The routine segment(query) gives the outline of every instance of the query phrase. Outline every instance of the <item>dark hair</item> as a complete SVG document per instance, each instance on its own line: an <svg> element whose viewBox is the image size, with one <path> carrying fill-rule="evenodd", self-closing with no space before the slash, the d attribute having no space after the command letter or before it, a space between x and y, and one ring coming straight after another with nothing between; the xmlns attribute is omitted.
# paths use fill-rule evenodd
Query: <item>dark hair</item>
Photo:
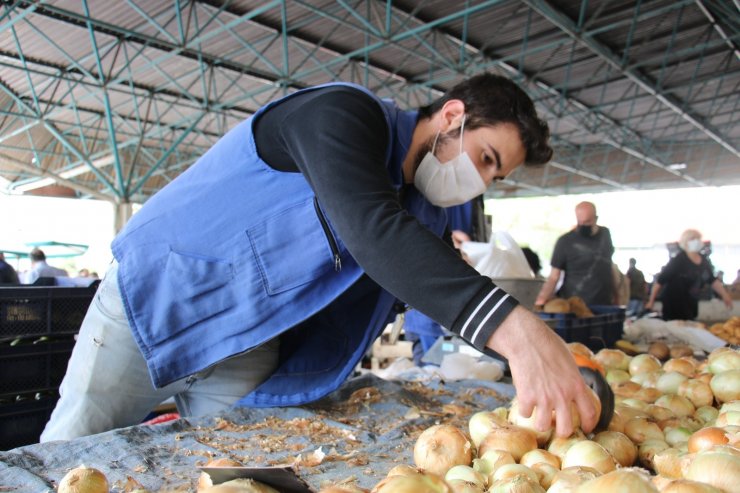
<svg viewBox="0 0 740 493"><path fill-rule="evenodd" d="M38 248L34 248L30 253L30 257L32 261L43 261L47 258L46 257L44 253L41 249Z"/></svg>
<svg viewBox="0 0 740 493"><path fill-rule="evenodd" d="M446 102L457 98L464 102L466 110L465 127L471 129L505 123L511 123L517 127L526 151L525 165L539 165L547 163L552 157L553 151L548 143L549 135L549 128L546 122L538 117L534 104L527 94L514 82L504 77L492 74L485 73L473 77L456 85L434 102L419 109L419 118L429 118L443 107Z"/></svg>

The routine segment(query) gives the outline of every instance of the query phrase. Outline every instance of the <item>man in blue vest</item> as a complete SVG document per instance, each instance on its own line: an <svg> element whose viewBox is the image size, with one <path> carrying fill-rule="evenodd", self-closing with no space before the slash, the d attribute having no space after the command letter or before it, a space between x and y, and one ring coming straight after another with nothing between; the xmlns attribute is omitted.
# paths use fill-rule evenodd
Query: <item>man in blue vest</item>
<svg viewBox="0 0 740 493"><path fill-rule="evenodd" d="M596 408L564 342L537 317L462 260L456 252L439 238L447 222L442 208L465 203L522 164L541 164L551 159L547 124L538 118L532 101L517 85L503 77L483 73L457 85L436 101L416 111L404 111L360 86L340 82L302 90L267 105L225 135L191 167L150 199L111 244L115 258L83 323L60 391L61 397L41 440L66 439L138 423L158 403L173 396L183 416L211 413L232 406L295 406L321 398L342 384L390 319L400 299L464 338L480 350L488 347L508 358L522 413L528 416L536 404L539 427L549 427L553 410L559 435L572 433L571 408L574 402L587 432L596 424Z"/></svg>

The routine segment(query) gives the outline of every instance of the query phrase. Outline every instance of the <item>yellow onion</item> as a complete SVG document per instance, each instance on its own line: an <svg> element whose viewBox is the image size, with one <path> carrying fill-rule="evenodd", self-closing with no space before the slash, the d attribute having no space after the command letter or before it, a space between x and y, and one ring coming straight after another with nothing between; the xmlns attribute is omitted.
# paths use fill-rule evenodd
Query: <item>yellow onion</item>
<svg viewBox="0 0 740 493"><path fill-rule="evenodd" d="M719 412L715 407L707 405L709 406L702 406L697 408L694 414L694 417L699 420L706 425L713 423L717 419Z"/></svg>
<svg viewBox="0 0 740 493"><path fill-rule="evenodd" d="M492 482L508 479L518 476L524 476L534 482L538 482L538 478L535 472L529 467L519 464L507 464L496 470L491 477Z"/></svg>
<svg viewBox="0 0 740 493"><path fill-rule="evenodd" d="M712 452L728 454L733 456L740 457L740 448L727 444L723 445L715 445L706 451L708 452Z"/></svg>
<svg viewBox="0 0 740 493"><path fill-rule="evenodd" d="M649 469L654 470L654 465L653 461L656 454L671 448L664 440L656 439L648 439L639 445L638 450L638 458L641 465Z"/></svg>
<svg viewBox="0 0 740 493"><path fill-rule="evenodd" d="M665 371L658 379L656 386L656 389L665 394L678 394L678 389L680 384L688 380L687 376L676 371Z"/></svg>
<svg viewBox="0 0 740 493"><path fill-rule="evenodd" d="M624 432L624 425L631 419L640 417L645 418L649 416L647 412L621 405L615 406L613 416L608 428L611 431L615 431Z"/></svg>
<svg viewBox="0 0 740 493"><path fill-rule="evenodd" d="M710 384L711 380L714 375L713 374L708 372L703 372L705 373L700 373L694 376L692 380L698 380L703 382L707 384Z"/></svg>
<svg viewBox="0 0 740 493"><path fill-rule="evenodd" d="M647 353L643 353L633 357L629 363L628 368L629 373L633 376L639 374L653 372L661 369L661 363L657 358Z"/></svg>
<svg viewBox="0 0 740 493"><path fill-rule="evenodd" d="M628 370L630 361L632 358L622 351L617 349L602 349L594 355L593 359L601 364L606 369Z"/></svg>
<svg viewBox="0 0 740 493"><path fill-rule="evenodd" d="M684 479L679 479L674 481L673 481L663 489L662 488L661 493L723 493L722 491L708 484Z"/></svg>
<svg viewBox="0 0 740 493"><path fill-rule="evenodd" d="M681 448L683 444L687 444L689 439L692 434L692 431L684 427L668 427L663 430L664 432L666 442L673 447Z"/></svg>
<svg viewBox="0 0 740 493"><path fill-rule="evenodd" d="M546 493L570 493L574 491L576 487L602 475L597 470L587 467L569 467L558 472L553 478L550 486Z"/></svg>
<svg viewBox="0 0 740 493"><path fill-rule="evenodd" d="M566 344L572 353L579 354L586 357L590 359L593 358L594 354L592 350L582 343L578 342L571 342Z"/></svg>
<svg viewBox="0 0 740 493"><path fill-rule="evenodd" d="M642 386L646 388L657 388L657 383L660 378L664 373L662 370L655 370L657 371L648 372L635 375L632 378L633 381L638 382Z"/></svg>
<svg viewBox="0 0 740 493"><path fill-rule="evenodd" d="M652 422L645 418L633 418L625 423L624 433L636 444L641 444L647 440L654 439L664 440L664 433L656 423Z"/></svg>
<svg viewBox="0 0 740 493"><path fill-rule="evenodd" d="M645 408L645 410L653 420L658 421L658 422L673 418L677 418L676 417L675 413L671 410L662 406L651 404Z"/></svg>
<svg viewBox="0 0 740 493"><path fill-rule="evenodd" d="M593 437L593 441L599 444L607 450L622 467L627 467L631 466L635 463L637 456L637 447L625 434L615 431L604 431L597 434Z"/></svg>
<svg viewBox="0 0 740 493"><path fill-rule="evenodd" d="M554 477L561 469L555 467L548 463L540 462L532 465L531 468L537 475L540 484L544 489L548 489L550 487Z"/></svg>
<svg viewBox="0 0 740 493"><path fill-rule="evenodd" d="M472 441L476 448L478 447L488 433L493 429L508 425L506 415L502 416L498 413L490 411L480 411L472 415L468 421L469 433Z"/></svg>
<svg viewBox="0 0 740 493"><path fill-rule="evenodd" d="M723 403L740 399L740 370L735 369L722 372L714 375L710 382L710 386L714 395L718 402Z"/></svg>
<svg viewBox="0 0 740 493"><path fill-rule="evenodd" d="M659 491L653 485L650 480L649 475L635 468L626 468L613 471L581 484L574 492L577 493L650 493Z"/></svg>
<svg viewBox="0 0 740 493"><path fill-rule="evenodd" d="M726 402L721 405L719 409L720 414L721 413L729 411L735 411L740 412L740 400L735 400L727 402Z"/></svg>
<svg viewBox="0 0 740 493"><path fill-rule="evenodd" d="M663 395L657 388L653 388L645 387L636 392L633 397L647 403L654 403L657 399Z"/></svg>
<svg viewBox="0 0 740 493"><path fill-rule="evenodd" d="M503 450L496 450L494 449L485 451L479 458L473 459L473 469L488 477L491 475L500 467L507 464L512 464L516 463L510 452Z"/></svg>
<svg viewBox="0 0 740 493"><path fill-rule="evenodd" d="M537 408L534 408L530 417L523 417L520 413L518 399L515 397L512 401L508 416L508 421L513 424L530 430L535 434L538 446L543 446L549 441L553 433L552 419L551 419L549 428L545 430L541 431L536 428ZM574 413L574 418L579 418L578 412ZM573 422L574 428L578 426L579 422Z"/></svg>
<svg viewBox="0 0 740 493"><path fill-rule="evenodd" d="M446 424L438 424L430 427L423 431L415 443L413 454L416 466L427 472L443 476L453 466L461 464L468 465L472 463L472 445L463 432L454 426Z"/></svg>
<svg viewBox="0 0 740 493"><path fill-rule="evenodd" d="M631 380L627 380L629 381L624 381L613 384L610 385L616 397L620 397L627 398L631 398L642 388L640 384Z"/></svg>
<svg viewBox="0 0 740 493"><path fill-rule="evenodd" d="M711 388L708 384L700 380L691 379L680 383L677 390L677 394L690 400L695 407L710 406L713 404L714 398Z"/></svg>
<svg viewBox="0 0 740 493"><path fill-rule="evenodd" d="M656 488L661 492L669 485L677 479L664 477L659 474L652 477L651 481Z"/></svg>
<svg viewBox="0 0 740 493"><path fill-rule="evenodd" d="M576 443L568 449L562 462L562 468L566 468L575 466L588 467L595 469L603 474L616 469L617 463L613 456L602 446L598 443L590 440L585 440Z"/></svg>
<svg viewBox="0 0 740 493"><path fill-rule="evenodd" d="M690 416L695 412L695 407L689 399L675 394L667 394L669 395L664 395L655 401L655 405L658 405L670 409L677 417Z"/></svg>
<svg viewBox="0 0 740 493"><path fill-rule="evenodd" d="M683 476L687 479L706 483L726 491L737 491L740 484L740 457L728 454L713 452L704 452L696 455L689 465Z"/></svg>
<svg viewBox="0 0 740 493"><path fill-rule="evenodd" d="M669 360L663 364L663 370L666 372L678 372L688 377L692 377L696 371L696 367L694 363L688 358L675 358Z"/></svg>
<svg viewBox="0 0 740 493"><path fill-rule="evenodd" d="M508 425L507 427L493 429L484 439L478 448L478 453L482 455L489 450L505 450L511 454L514 460L518 462L525 453L538 447L535 433L531 430L513 425Z"/></svg>
<svg viewBox="0 0 740 493"><path fill-rule="evenodd" d="M247 478L238 478L213 486L202 491L205 493L280 493L275 489L263 483Z"/></svg>
<svg viewBox="0 0 740 493"><path fill-rule="evenodd" d="M471 467L466 465L455 465L447 471L444 477L445 481L459 480L462 481L472 483L482 488L486 485L487 478L482 474Z"/></svg>
<svg viewBox="0 0 740 493"><path fill-rule="evenodd" d="M520 460L520 464L532 468L532 466L538 463L547 463L558 469L560 469L561 460L553 454L543 449L535 449L524 454Z"/></svg>
<svg viewBox="0 0 740 493"><path fill-rule="evenodd" d="M740 411L726 411L724 412L720 412L716 419L716 426L721 427L732 426L736 426L740 425Z"/></svg>
<svg viewBox="0 0 740 493"><path fill-rule="evenodd" d="M436 475L423 473L419 474L406 476L399 475L387 477L377 484L370 492L373 493L452 493L451 489L443 479Z"/></svg>
<svg viewBox="0 0 740 493"><path fill-rule="evenodd" d="M694 432L690 437L688 441L688 452L693 453L700 452L709 449L713 446L727 444L729 441L725 431L721 428L715 427L706 427Z"/></svg>
<svg viewBox="0 0 740 493"><path fill-rule="evenodd" d="M216 458L208 461L205 465L207 467L241 467L243 464L235 460L228 458ZM197 486L197 491L199 492L213 486L212 480L209 474L204 471L200 474Z"/></svg>
<svg viewBox="0 0 740 493"><path fill-rule="evenodd" d="M401 464L393 467L387 474L387 477L399 475L403 475L403 476L419 474L423 473L423 471L416 467L405 464Z"/></svg>
<svg viewBox="0 0 740 493"><path fill-rule="evenodd" d="M709 362L708 368L710 372L716 375L731 370L740 370L740 352L734 351L727 351L714 356Z"/></svg>
<svg viewBox="0 0 740 493"><path fill-rule="evenodd" d="M69 471L60 481L57 489L58 493L108 493L109 487L106 476L100 470L82 465Z"/></svg>
<svg viewBox="0 0 740 493"><path fill-rule="evenodd" d="M682 466L683 458L687 456L687 454L675 448L669 448L656 453L652 458L652 462L655 472L664 477L676 479L682 477Z"/></svg>
<svg viewBox="0 0 740 493"><path fill-rule="evenodd" d="M648 403L642 400L635 398L627 398L622 400L620 404L624 406L629 407L647 412Z"/></svg>
<svg viewBox="0 0 740 493"><path fill-rule="evenodd" d="M607 381L610 385L625 382L630 381L630 376L628 372L624 370L613 369L609 369L606 373L606 377L605 377Z"/></svg>
<svg viewBox="0 0 740 493"><path fill-rule="evenodd" d="M567 451L573 444L586 439L586 437L581 430L578 430L570 436L564 438L555 436L547 446L547 451L558 457L562 461Z"/></svg>
<svg viewBox="0 0 740 493"><path fill-rule="evenodd" d="M321 489L319 493L368 493L369 490L350 484L343 484L339 485L334 485L326 487ZM131 492L131 493L135 493L135 490Z"/></svg>
<svg viewBox="0 0 740 493"><path fill-rule="evenodd" d="M470 482L458 479L451 480L446 480L447 483L452 493L485 493L485 487L472 482Z"/></svg>
<svg viewBox="0 0 740 493"><path fill-rule="evenodd" d="M522 475L500 480L494 482L487 491L487 493L545 493L545 491L539 483L528 478L528 477Z"/></svg>

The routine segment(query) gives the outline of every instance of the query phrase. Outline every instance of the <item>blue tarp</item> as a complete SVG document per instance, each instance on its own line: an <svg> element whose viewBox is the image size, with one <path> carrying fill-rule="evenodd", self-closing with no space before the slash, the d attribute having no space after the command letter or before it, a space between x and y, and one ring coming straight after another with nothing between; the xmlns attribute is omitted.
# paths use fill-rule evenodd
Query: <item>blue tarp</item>
<svg viewBox="0 0 740 493"><path fill-rule="evenodd" d="M293 463L300 477L316 491L330 483L348 481L368 489L378 483L393 466L400 464L413 464L413 445L420 432L438 422L454 424L467 432L467 420L475 412L507 405L514 394L513 386L504 383L473 380L446 383L439 381L429 383L389 381L367 374L347 381L341 389L320 401L303 407L254 409L241 408L203 417L178 420L156 425L140 425L64 442L53 442L27 446L0 453L0 492L34 492L51 491L68 470L81 464L104 471L113 492L131 491L136 486L152 491L194 491L200 472L197 467L205 464L210 458L229 457L247 466L267 466Z"/></svg>

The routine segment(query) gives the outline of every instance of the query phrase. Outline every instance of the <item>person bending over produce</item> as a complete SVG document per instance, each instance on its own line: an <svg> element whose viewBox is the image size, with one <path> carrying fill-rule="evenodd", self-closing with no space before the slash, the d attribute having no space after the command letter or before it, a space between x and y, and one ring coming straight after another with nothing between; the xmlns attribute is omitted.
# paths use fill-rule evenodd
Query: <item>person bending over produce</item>
<svg viewBox="0 0 740 493"><path fill-rule="evenodd" d="M481 349L488 347L508 358L522 413L528 416L536 404L540 428L549 428L552 409L560 436L572 432L571 408L574 403L588 431L598 420L593 401L564 342L539 319L466 263L438 237L447 222L442 208L467 202L522 164L543 164L551 158L547 124L538 118L533 103L517 85L504 77L483 74L459 83L434 103L415 111L406 111L360 86L341 82L304 89L269 104L230 131L186 171L151 198L112 242L114 260L85 318L60 391L60 399L41 437L42 441L72 438L139 423L153 407L173 395L182 416L212 413L233 406L292 406L314 401L340 387L393 315L399 298Z"/></svg>

